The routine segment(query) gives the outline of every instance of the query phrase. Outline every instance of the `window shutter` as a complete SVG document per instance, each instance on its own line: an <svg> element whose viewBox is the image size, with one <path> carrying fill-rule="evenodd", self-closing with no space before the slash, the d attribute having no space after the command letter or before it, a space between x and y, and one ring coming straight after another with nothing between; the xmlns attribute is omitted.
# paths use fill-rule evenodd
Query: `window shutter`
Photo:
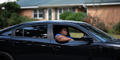
<svg viewBox="0 0 120 60"><path fill-rule="evenodd" d="M55 20L57 20L58 14L58 8L55 8Z"/></svg>
<svg viewBox="0 0 120 60"><path fill-rule="evenodd" d="M45 18L45 8L43 8L43 18Z"/></svg>
<svg viewBox="0 0 120 60"><path fill-rule="evenodd" d="M75 12L75 8L72 8L72 12L76 13Z"/></svg>

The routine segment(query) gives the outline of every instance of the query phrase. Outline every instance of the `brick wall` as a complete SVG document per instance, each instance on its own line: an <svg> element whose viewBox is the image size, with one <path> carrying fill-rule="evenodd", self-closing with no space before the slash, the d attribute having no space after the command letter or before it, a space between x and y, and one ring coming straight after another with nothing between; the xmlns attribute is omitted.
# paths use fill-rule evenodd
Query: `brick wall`
<svg viewBox="0 0 120 60"><path fill-rule="evenodd" d="M24 9L26 10L21 10L20 15L23 16L28 16L26 17L32 18L32 11L33 13L32 9Z"/></svg>
<svg viewBox="0 0 120 60"><path fill-rule="evenodd" d="M96 17L100 18L98 19L102 21L106 24L106 26L111 28L111 26L112 26L120 21L120 5L116 5L112 6L98 6L97 8L93 7L88 7L88 14L89 14L94 17L98 16Z"/></svg>

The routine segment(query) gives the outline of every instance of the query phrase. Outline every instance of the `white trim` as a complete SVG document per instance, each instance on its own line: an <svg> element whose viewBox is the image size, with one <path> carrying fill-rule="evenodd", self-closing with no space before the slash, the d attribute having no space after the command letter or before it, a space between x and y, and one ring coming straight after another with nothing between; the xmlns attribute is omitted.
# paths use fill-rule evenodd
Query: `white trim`
<svg viewBox="0 0 120 60"><path fill-rule="evenodd" d="M53 8L51 8L52 10L52 20L54 20L53 15Z"/></svg>
<svg viewBox="0 0 120 60"><path fill-rule="evenodd" d="M86 10L86 13L88 17L88 7L84 4L83 6Z"/></svg>
<svg viewBox="0 0 120 60"><path fill-rule="evenodd" d="M120 4L120 3L96 3L98 4L94 3L96 4L86 4L84 5L89 6L100 5L116 5Z"/></svg>
<svg viewBox="0 0 120 60"><path fill-rule="evenodd" d="M47 15L47 20L49 20L48 13L48 7L47 9L47 13L46 11Z"/></svg>
<svg viewBox="0 0 120 60"><path fill-rule="evenodd" d="M28 6L24 7L19 7L22 9L33 8L40 8L37 6Z"/></svg>
<svg viewBox="0 0 120 60"><path fill-rule="evenodd" d="M43 8L48 7L49 8L54 7L58 7L71 6L79 6L84 4L65 4L57 5L53 4L55 5L45 5L35 6L31 6L21 7L21 9L32 8Z"/></svg>
<svg viewBox="0 0 120 60"><path fill-rule="evenodd" d="M86 13L88 17L88 8L86 8Z"/></svg>
<svg viewBox="0 0 120 60"><path fill-rule="evenodd" d="M34 8L42 8L45 7L43 8L48 7L58 7L71 6L78 6L85 5L89 6L100 5L115 5L120 4L120 3L96 3L92 4L67 4L55 5L56 4L52 5L47 5L35 6L31 6L21 7L21 9Z"/></svg>
<svg viewBox="0 0 120 60"><path fill-rule="evenodd" d="M58 7L57 12L58 13L57 16L58 21L60 18L59 14L60 16L59 9Z"/></svg>

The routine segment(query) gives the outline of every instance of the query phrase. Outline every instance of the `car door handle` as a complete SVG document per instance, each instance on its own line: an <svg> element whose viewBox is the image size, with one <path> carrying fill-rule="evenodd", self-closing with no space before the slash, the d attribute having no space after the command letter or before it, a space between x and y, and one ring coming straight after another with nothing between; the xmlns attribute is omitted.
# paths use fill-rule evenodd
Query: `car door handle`
<svg viewBox="0 0 120 60"><path fill-rule="evenodd" d="M43 47L48 46L46 45L40 45Z"/></svg>
<svg viewBox="0 0 120 60"><path fill-rule="evenodd" d="M60 49L62 47L60 46L55 46L55 48Z"/></svg>
<svg viewBox="0 0 120 60"><path fill-rule="evenodd" d="M34 44L25 44L30 46Z"/></svg>
<svg viewBox="0 0 120 60"><path fill-rule="evenodd" d="M22 43L20 42L14 42L17 44Z"/></svg>
<svg viewBox="0 0 120 60"><path fill-rule="evenodd" d="M19 42L15 42L15 44L20 44L23 45L21 44L28 45L34 45L32 43L24 42L17 41Z"/></svg>

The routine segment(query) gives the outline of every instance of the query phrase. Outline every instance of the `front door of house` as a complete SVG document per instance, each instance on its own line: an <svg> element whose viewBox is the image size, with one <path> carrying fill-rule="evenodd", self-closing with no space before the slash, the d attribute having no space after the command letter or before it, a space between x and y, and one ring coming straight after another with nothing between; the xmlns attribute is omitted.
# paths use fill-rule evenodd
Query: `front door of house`
<svg viewBox="0 0 120 60"><path fill-rule="evenodd" d="M52 20L52 16L53 10L52 8L48 8L48 20Z"/></svg>

